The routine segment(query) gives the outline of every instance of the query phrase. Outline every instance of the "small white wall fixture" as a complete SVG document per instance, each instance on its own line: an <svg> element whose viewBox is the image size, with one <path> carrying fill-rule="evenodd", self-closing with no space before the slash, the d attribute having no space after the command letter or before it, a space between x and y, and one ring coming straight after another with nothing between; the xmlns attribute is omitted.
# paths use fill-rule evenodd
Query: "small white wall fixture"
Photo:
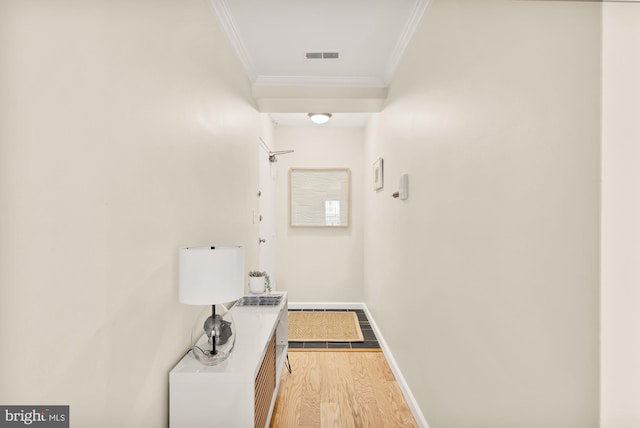
<svg viewBox="0 0 640 428"><path fill-rule="evenodd" d="M402 200L404 200L408 199L408 174L402 174L400 177L399 186L398 191L393 193L392 197Z"/></svg>

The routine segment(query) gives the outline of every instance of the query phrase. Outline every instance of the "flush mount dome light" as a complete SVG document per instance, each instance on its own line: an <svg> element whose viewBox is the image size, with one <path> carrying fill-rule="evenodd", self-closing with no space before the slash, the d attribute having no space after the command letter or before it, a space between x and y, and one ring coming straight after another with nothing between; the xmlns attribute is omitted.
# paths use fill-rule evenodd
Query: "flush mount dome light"
<svg viewBox="0 0 640 428"><path fill-rule="evenodd" d="M312 122L313 122L317 124L323 124L329 121L332 116L331 113L309 113L308 115Z"/></svg>

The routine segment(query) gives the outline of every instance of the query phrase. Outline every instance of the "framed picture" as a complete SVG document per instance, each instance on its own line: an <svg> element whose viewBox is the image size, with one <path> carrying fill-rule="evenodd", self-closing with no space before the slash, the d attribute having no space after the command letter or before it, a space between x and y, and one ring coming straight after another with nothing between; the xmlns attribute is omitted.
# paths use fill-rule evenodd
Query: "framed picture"
<svg viewBox="0 0 640 428"><path fill-rule="evenodd" d="M323 168L291 168L289 172L290 186L290 226L295 227L348 227L350 214L350 170L345 168L335 168L331 169Z"/></svg>
<svg viewBox="0 0 640 428"><path fill-rule="evenodd" d="M383 158L378 158L373 165L373 176L374 190L378 191L383 188Z"/></svg>

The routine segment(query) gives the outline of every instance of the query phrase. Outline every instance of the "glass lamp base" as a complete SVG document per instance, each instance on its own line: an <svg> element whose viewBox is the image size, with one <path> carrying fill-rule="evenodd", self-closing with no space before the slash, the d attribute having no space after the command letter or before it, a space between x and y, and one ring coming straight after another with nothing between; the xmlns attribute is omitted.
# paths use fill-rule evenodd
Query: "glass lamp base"
<svg viewBox="0 0 640 428"><path fill-rule="evenodd" d="M193 356L204 365L217 365L225 361L230 355L234 348L236 332L235 331L235 323L231 314L224 305L216 305L215 307L205 308L197 319L191 334L191 348Z"/></svg>
<svg viewBox="0 0 640 428"><path fill-rule="evenodd" d="M193 346L192 349L193 354L199 362L205 365L212 366L217 365L225 361L229 357L230 353L223 351L217 351L215 355L214 355L207 351L203 351L199 346Z"/></svg>

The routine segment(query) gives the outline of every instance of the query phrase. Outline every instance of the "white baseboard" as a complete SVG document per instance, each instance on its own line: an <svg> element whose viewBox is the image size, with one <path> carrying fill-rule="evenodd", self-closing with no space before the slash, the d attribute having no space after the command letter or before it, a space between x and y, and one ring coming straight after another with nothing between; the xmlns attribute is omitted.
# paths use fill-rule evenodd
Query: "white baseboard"
<svg viewBox="0 0 640 428"><path fill-rule="evenodd" d="M364 311L377 338L383 353L393 373L405 399L419 427L424 428L430 428L409 387L377 325L365 303L359 302L288 302L289 309L360 309Z"/></svg>
<svg viewBox="0 0 640 428"><path fill-rule="evenodd" d="M289 309L358 309L365 310L366 307L364 303L354 302L290 302L289 301L288 306Z"/></svg>

